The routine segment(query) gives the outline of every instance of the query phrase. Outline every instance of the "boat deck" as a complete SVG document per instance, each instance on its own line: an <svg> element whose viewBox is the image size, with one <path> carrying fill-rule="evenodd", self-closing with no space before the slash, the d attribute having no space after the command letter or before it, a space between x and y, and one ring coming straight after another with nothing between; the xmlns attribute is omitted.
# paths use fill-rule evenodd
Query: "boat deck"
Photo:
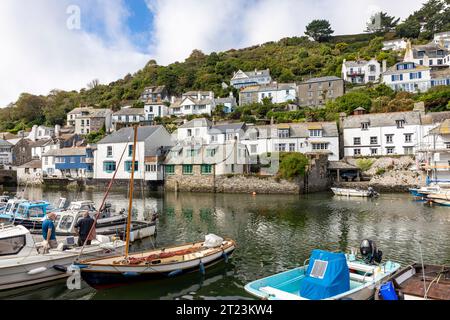
<svg viewBox="0 0 450 320"><path fill-rule="evenodd" d="M425 297L424 287L428 289L427 296L428 299L439 300L450 300L450 267L434 266L425 266L425 286L423 277L422 268L416 265L416 273L405 281L401 283L400 288L404 295L420 297Z"/></svg>

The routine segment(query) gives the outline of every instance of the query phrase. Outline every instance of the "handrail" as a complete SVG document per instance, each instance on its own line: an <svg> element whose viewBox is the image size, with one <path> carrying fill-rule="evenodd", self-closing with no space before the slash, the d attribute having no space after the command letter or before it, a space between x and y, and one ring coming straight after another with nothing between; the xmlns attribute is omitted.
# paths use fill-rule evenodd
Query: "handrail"
<svg viewBox="0 0 450 320"><path fill-rule="evenodd" d="M303 267L307 267L306 266L307 261L310 261L310 258L309 258L305 260L303 266Z"/></svg>

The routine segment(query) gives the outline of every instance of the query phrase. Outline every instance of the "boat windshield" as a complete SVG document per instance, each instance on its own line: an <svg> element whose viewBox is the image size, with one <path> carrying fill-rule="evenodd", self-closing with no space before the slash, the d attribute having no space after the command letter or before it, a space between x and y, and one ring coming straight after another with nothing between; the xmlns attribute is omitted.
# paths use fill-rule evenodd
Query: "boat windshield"
<svg viewBox="0 0 450 320"><path fill-rule="evenodd" d="M44 207L39 206L37 207L33 207L29 209L28 214L30 218L42 218L45 214Z"/></svg>
<svg viewBox="0 0 450 320"><path fill-rule="evenodd" d="M62 217L60 224L59 222L59 229L67 231L68 230L70 230L74 220L74 217L69 215Z"/></svg>
<svg viewBox="0 0 450 320"><path fill-rule="evenodd" d="M16 211L15 215L22 217L25 217L27 214L27 206L23 205L19 205L19 207Z"/></svg>
<svg viewBox="0 0 450 320"><path fill-rule="evenodd" d="M18 254L24 247L26 243L26 239L24 235L20 235L22 236L13 237L5 239L1 239L0 242L0 256L11 255Z"/></svg>

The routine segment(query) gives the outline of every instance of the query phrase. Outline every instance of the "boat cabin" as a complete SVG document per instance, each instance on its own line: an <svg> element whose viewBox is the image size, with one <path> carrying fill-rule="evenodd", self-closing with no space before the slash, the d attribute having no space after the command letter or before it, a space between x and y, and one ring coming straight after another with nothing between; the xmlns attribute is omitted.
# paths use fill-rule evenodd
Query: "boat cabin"
<svg viewBox="0 0 450 320"><path fill-rule="evenodd" d="M50 204L44 201L33 201L13 199L14 200L9 200L2 214L0 214L0 219L8 220L17 219L33 220L34 219L42 219L47 215Z"/></svg>
<svg viewBox="0 0 450 320"><path fill-rule="evenodd" d="M14 226L10 225L6 226L0 225L0 257L12 256L23 257L28 257L32 252L35 248L35 243L33 238L29 231L25 227L21 226Z"/></svg>

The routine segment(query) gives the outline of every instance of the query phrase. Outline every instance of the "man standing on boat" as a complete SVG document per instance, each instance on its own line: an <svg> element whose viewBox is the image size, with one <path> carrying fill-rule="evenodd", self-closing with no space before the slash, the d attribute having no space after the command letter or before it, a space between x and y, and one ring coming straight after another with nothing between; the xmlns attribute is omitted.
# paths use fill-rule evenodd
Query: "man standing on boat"
<svg viewBox="0 0 450 320"><path fill-rule="evenodd" d="M44 220L42 226L42 233L44 241L43 243L44 249L44 254L48 253L49 249L53 249L57 248L58 244L56 238L56 232L54 222L56 219L56 214L52 212L51 212L47 215L47 219Z"/></svg>
<svg viewBox="0 0 450 320"><path fill-rule="evenodd" d="M79 220L75 226L75 228L77 231L79 237L78 240L78 246L82 247L86 241L86 245L90 245L92 240L94 240L96 236L95 229L95 227L91 234L91 232L90 232L95 222L93 218L90 217L89 211L85 211L83 214L83 218Z"/></svg>

